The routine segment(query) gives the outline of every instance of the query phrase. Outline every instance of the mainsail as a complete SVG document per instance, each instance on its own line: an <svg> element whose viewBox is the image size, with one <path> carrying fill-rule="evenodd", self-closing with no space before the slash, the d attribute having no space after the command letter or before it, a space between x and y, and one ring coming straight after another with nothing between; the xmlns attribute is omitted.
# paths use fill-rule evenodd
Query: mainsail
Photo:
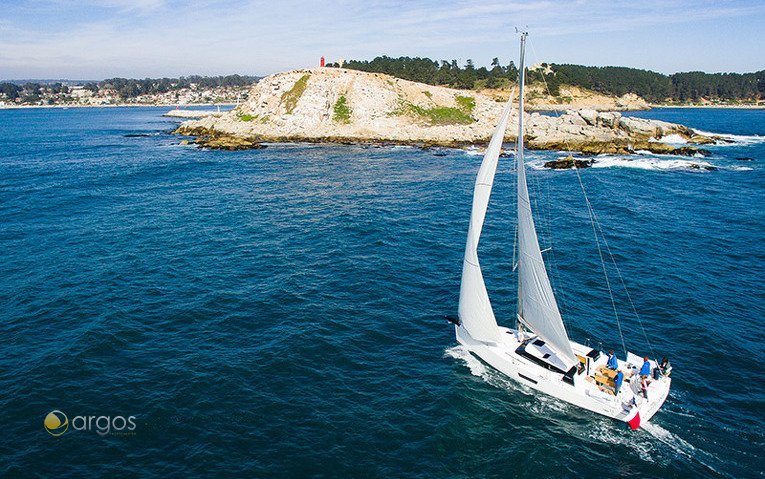
<svg viewBox="0 0 765 479"><path fill-rule="evenodd" d="M477 249L485 217L504 136L513 101L512 93L486 151L476 179L474 191L472 208L463 265L459 304L459 316L462 324L472 338L480 341L497 342L500 334L484 281L478 258Z"/></svg>
<svg viewBox="0 0 765 479"><path fill-rule="evenodd" d="M525 171L523 135L524 84L525 80L524 61L525 42L526 36L524 32L521 38L519 111L519 122L516 159L517 181L518 235L518 316L521 322L543 339L560 357L569 367L576 364L577 360L571 347L545 267L541 253L530 203Z"/></svg>

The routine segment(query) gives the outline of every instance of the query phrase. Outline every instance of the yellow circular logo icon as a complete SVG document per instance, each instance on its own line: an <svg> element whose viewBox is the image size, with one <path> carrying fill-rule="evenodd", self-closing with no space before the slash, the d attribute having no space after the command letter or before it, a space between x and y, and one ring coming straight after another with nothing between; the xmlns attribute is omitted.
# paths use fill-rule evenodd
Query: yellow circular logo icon
<svg viewBox="0 0 765 479"><path fill-rule="evenodd" d="M67 416L62 412L58 410L54 410L47 415L44 420L44 426L47 432L54 436L59 436L63 434L67 431L69 424Z"/></svg>

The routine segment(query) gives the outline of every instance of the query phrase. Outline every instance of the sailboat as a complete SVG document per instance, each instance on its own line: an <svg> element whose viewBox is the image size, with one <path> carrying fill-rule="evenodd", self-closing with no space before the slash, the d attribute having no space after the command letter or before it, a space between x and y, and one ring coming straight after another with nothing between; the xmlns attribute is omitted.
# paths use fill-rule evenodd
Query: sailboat
<svg viewBox="0 0 765 479"><path fill-rule="evenodd" d="M518 130L515 155L517 180L517 250L518 302L515 329L498 325L482 274L477 251L505 133L512 108L513 96L508 100L485 154L476 179L461 278L458 317L454 319L457 341L472 354L506 376L526 386L578 407L628 423L635 430L653 417L668 396L672 379L667 375L656 373L658 365L655 361L627 352L624 360L617 359L617 368L607 368L607 354L569 339L546 269L537 235L529 197L524 160L523 120L525 71L524 64L526 33L522 31L520 48ZM623 376L623 383L618 389L614 383L619 370ZM645 373L647 368L650 372L650 380Z"/></svg>

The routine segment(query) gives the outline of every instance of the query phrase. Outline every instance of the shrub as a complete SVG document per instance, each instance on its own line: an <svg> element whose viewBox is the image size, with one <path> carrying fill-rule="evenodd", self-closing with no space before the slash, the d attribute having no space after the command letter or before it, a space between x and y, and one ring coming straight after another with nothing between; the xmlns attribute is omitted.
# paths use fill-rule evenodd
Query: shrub
<svg viewBox="0 0 765 479"><path fill-rule="evenodd" d="M335 122L347 124L350 123L350 118L352 111L348 104L345 96L341 95L336 102L334 106L334 114L333 118Z"/></svg>
<svg viewBox="0 0 765 479"><path fill-rule="evenodd" d="M281 102L285 105L286 113L291 114L293 111L306 88L308 79L310 78L310 74L305 74L299 79L298 79L290 90L281 95Z"/></svg>

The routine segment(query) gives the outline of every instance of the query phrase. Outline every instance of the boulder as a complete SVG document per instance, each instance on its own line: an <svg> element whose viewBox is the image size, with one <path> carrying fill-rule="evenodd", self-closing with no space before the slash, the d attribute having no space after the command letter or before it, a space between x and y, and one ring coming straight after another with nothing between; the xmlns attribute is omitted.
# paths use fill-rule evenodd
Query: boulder
<svg viewBox="0 0 765 479"><path fill-rule="evenodd" d="M711 151L703 149L699 149L691 147L679 147L681 148L676 148L672 150L669 154L683 156L687 156L691 157L693 156L700 155L706 157L711 156Z"/></svg>
<svg viewBox="0 0 765 479"><path fill-rule="evenodd" d="M718 141L713 137L695 134L690 137L688 141L695 144L714 144Z"/></svg>
<svg viewBox="0 0 765 479"><path fill-rule="evenodd" d="M709 165L702 165L694 163L693 163L689 165L689 169L701 170L701 169L709 171L717 171L718 169L719 168Z"/></svg>
<svg viewBox="0 0 765 479"><path fill-rule="evenodd" d="M582 109L578 111L578 115L582 118L587 125L596 126L598 118L599 115L597 111L593 109Z"/></svg>
<svg viewBox="0 0 765 479"><path fill-rule="evenodd" d="M629 117L622 117L619 121L619 128L631 134L644 136L648 137L652 136L656 136L658 126L649 120L647 120Z"/></svg>
<svg viewBox="0 0 765 479"><path fill-rule="evenodd" d="M545 162L543 166L546 168L555 169L570 169L574 167L579 168L586 168L591 167L595 160L575 159L570 155L564 158Z"/></svg>
<svg viewBox="0 0 765 479"><path fill-rule="evenodd" d="M261 144L256 140L228 135L216 135L214 136L203 136L196 139L196 143L205 148L234 151L236 150L257 149L262 149L267 147Z"/></svg>
<svg viewBox="0 0 765 479"><path fill-rule="evenodd" d="M610 128L618 128L620 119L621 119L621 114L617 112L605 112L599 114L598 120L601 125Z"/></svg>

